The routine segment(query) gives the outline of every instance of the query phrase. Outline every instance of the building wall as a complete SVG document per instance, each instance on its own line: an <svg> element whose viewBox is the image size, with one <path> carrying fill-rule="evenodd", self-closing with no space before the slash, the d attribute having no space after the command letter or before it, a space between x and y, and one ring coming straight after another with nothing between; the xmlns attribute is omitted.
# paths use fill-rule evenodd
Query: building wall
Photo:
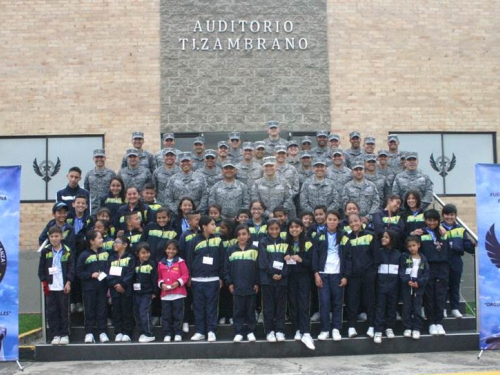
<svg viewBox="0 0 500 375"><path fill-rule="evenodd" d="M500 53L500 25L494 1L407 1L385 0L363 2L328 0L326 4L327 13L331 128L343 134L343 147L348 147L347 135L352 129L376 136L379 148L389 131L496 131L499 127L500 109L497 104L500 100L498 60ZM109 166L116 169L125 149L130 145L130 133L136 129L146 132L146 149L156 151L159 147L159 139L161 116L161 53L160 0L110 0L101 2L69 0L39 2L21 0L2 3L2 31L0 41L4 51L0 71L0 135L61 134L105 134ZM22 204L21 249L36 249L38 234L50 217L50 204ZM443 199L459 203L460 215L475 228L475 199L454 197ZM186 7L214 3L201 0L192 0L181 3ZM244 16L254 16L252 9L243 7ZM234 128L247 129L245 123L235 122ZM200 130L178 125L177 130ZM223 1L224 6L235 5L230 1ZM284 99L278 92L276 100Z"/></svg>

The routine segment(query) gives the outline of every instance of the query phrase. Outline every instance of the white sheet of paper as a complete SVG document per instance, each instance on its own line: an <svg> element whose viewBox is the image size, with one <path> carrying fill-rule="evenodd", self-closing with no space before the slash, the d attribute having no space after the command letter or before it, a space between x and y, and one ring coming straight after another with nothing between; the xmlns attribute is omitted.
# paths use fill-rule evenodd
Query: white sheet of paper
<svg viewBox="0 0 500 375"><path fill-rule="evenodd" d="M378 269L378 273L383 274L387 274L389 270L389 268L387 264L381 264Z"/></svg>
<svg viewBox="0 0 500 375"><path fill-rule="evenodd" d="M103 272L100 272L97 279L99 280L97 281L101 281L104 280L107 276L107 274Z"/></svg>
<svg viewBox="0 0 500 375"><path fill-rule="evenodd" d="M140 291L141 289L141 283L133 283L133 290L136 291Z"/></svg>
<svg viewBox="0 0 500 375"><path fill-rule="evenodd" d="M406 268L405 273L406 275L410 275L412 270L412 268Z"/></svg>
<svg viewBox="0 0 500 375"><path fill-rule="evenodd" d="M258 241L254 241L252 242L253 246L254 246L258 248L259 244L259 242Z"/></svg>
<svg viewBox="0 0 500 375"><path fill-rule="evenodd" d="M297 263L295 260L291 259L290 259L285 262L289 265L296 265Z"/></svg>
<svg viewBox="0 0 500 375"><path fill-rule="evenodd" d="M389 274L398 274L399 266L400 265L389 264Z"/></svg>
<svg viewBox="0 0 500 375"><path fill-rule="evenodd" d="M213 265L213 259L212 257L204 256L203 259L203 264L212 265Z"/></svg>
<svg viewBox="0 0 500 375"><path fill-rule="evenodd" d="M284 263L283 262L275 261L273 263L273 268L276 269L281 270L283 269Z"/></svg>
<svg viewBox="0 0 500 375"><path fill-rule="evenodd" d="M118 266L111 266L109 271L111 276L121 276L123 268Z"/></svg>
<svg viewBox="0 0 500 375"><path fill-rule="evenodd" d="M59 273L59 271L58 267L49 267L48 272L49 270L49 275L53 275Z"/></svg>

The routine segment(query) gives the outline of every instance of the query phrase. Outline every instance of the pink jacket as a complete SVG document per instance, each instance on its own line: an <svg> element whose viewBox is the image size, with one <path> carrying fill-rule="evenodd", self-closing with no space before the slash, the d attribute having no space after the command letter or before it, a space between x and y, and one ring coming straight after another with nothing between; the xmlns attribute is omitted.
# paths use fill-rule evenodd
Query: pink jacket
<svg viewBox="0 0 500 375"><path fill-rule="evenodd" d="M170 294L178 294L187 295L187 293L185 285L189 279L189 272L186 263L183 259L179 257L175 257L171 266L172 267L168 267L166 258L163 258L158 264L158 286L161 290L160 298ZM175 282L179 282L180 286L174 289L169 290L165 291L161 289L161 285L164 283L167 285L171 285Z"/></svg>

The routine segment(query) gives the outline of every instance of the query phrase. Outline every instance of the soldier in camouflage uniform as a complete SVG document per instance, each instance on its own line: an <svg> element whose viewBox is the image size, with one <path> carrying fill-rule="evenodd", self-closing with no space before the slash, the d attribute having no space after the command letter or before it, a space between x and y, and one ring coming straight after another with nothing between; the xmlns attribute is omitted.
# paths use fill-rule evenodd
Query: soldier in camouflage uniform
<svg viewBox="0 0 500 375"><path fill-rule="evenodd" d="M241 139L240 132L232 132L230 133L229 134L229 146L230 144L228 155L230 158L232 162L237 163L241 161L242 160L242 156Z"/></svg>
<svg viewBox="0 0 500 375"><path fill-rule="evenodd" d="M287 181L279 177L276 172L276 157L266 157L263 164L264 170L264 176L255 182L251 190L251 199L261 200L266 205L267 209L265 212L266 217L272 216L272 213L275 207L280 206L284 206L288 213L289 217L295 217L295 208L293 204L291 187Z"/></svg>
<svg viewBox="0 0 500 375"><path fill-rule="evenodd" d="M121 177L125 185L125 190L130 187L136 187L140 193L141 192L145 184L152 182L152 174L148 169L141 165L139 165L139 150L135 149L127 149L126 156L127 166L123 168L119 171L118 176Z"/></svg>
<svg viewBox="0 0 500 375"><path fill-rule="evenodd" d="M218 143L216 165L220 168L222 168L222 164L226 162L227 161L231 161L232 159L230 155L229 154L229 146L227 142L225 141L219 141Z"/></svg>
<svg viewBox="0 0 500 375"><path fill-rule="evenodd" d="M163 165L157 168L153 174L153 183L155 186L157 193L157 202L163 206L166 206L167 202L166 195L166 191L169 181L175 174L180 172L180 168L176 164L176 150L172 148L165 148L162 150L163 156Z"/></svg>
<svg viewBox="0 0 500 375"><path fill-rule="evenodd" d="M156 168L156 164L155 157L150 153L142 148L144 141L144 132L132 132L132 143L133 147L137 150L138 154L139 164L140 165L148 169L150 172L152 174ZM127 167L127 155L125 155L122 160L121 168Z"/></svg>
<svg viewBox="0 0 500 375"><path fill-rule="evenodd" d="M237 174L237 179L241 181L250 189L255 181L263 176L263 169L261 165L253 160L254 145L250 142L245 142L242 147L243 153L243 157L242 161L236 164Z"/></svg>
<svg viewBox="0 0 500 375"><path fill-rule="evenodd" d="M106 156L105 155L105 150L101 149L96 149L93 153L93 159L95 164L95 168L89 171L86 175L84 181L84 188L89 191L91 200L91 212L95 212L101 207L101 201L107 197L109 189L110 182L116 175L114 171L105 167Z"/></svg>
<svg viewBox="0 0 500 375"><path fill-rule="evenodd" d="M338 187L343 187L348 181L352 180L352 174L351 170L347 167L345 165L344 157L344 153L340 149L332 150L332 165L328 167L327 172L327 178L332 179Z"/></svg>
<svg viewBox="0 0 500 375"><path fill-rule="evenodd" d="M254 161L258 163L262 166L264 159L264 158L266 155L266 146L264 141L258 141L254 143L255 150Z"/></svg>
<svg viewBox="0 0 500 375"><path fill-rule="evenodd" d="M312 148L312 141L310 137L308 136L303 136L301 140L301 151L305 151L310 152Z"/></svg>
<svg viewBox="0 0 500 375"><path fill-rule="evenodd" d="M315 159L319 157L325 159L327 158L327 154L329 150L328 145L328 133L330 133L326 130L321 130L316 133L317 146L310 151L311 155L312 155L313 159Z"/></svg>
<svg viewBox="0 0 500 375"><path fill-rule="evenodd" d="M372 220L372 215L380 209L379 195L376 186L371 182L364 178L364 166L360 164L354 165L352 171L353 179L346 183L342 191L342 207L344 207L347 202L351 200L356 202L360 209L359 213L363 222L367 223Z"/></svg>
<svg viewBox="0 0 500 375"><path fill-rule="evenodd" d="M392 191L392 187L395 176L392 172L388 165L388 156L389 154L387 150L379 150L378 153L377 162L378 160L377 167L377 172L385 177L388 183Z"/></svg>
<svg viewBox="0 0 500 375"><path fill-rule="evenodd" d="M204 137L199 136L194 139L192 149L192 170L195 171L198 169L203 167L205 163L204 156L205 146L205 142Z"/></svg>
<svg viewBox="0 0 500 375"><path fill-rule="evenodd" d="M278 145L275 147L276 159L276 172L278 176L284 179L289 183L292 188L292 198L298 195L300 191L300 188L298 174L294 167L286 163L286 147L282 145Z"/></svg>
<svg viewBox="0 0 500 375"><path fill-rule="evenodd" d="M307 151L303 151L300 156L301 164L298 170L299 180L299 184L300 188L301 188L306 179L314 175L314 171L312 167L312 158L309 152Z"/></svg>
<svg viewBox="0 0 500 375"><path fill-rule="evenodd" d="M360 145L361 138L360 137L360 133L356 131L352 131L349 135L351 146L352 147L346 150L345 151L346 163L347 167L352 167L350 166L354 165L354 161L362 152Z"/></svg>
<svg viewBox="0 0 500 375"><path fill-rule="evenodd" d="M368 136L364 138L364 142L363 147L361 154L354 159L354 164L360 164L358 163L364 164L366 157L366 155L370 155L375 153L375 138L371 136Z"/></svg>
<svg viewBox="0 0 500 375"><path fill-rule="evenodd" d="M207 184L204 177L201 175L193 173L192 168L191 152L183 152L179 157L179 164L181 171L173 176L169 181L166 192L167 206L171 212L177 212L179 204L182 198L187 197L193 199L197 209L201 212L206 212L208 207L208 191Z"/></svg>
<svg viewBox="0 0 500 375"><path fill-rule="evenodd" d="M389 157L388 164L392 174L396 176L396 175L404 170L404 169L401 163L401 159L405 156L405 152L399 150L399 139L397 135L392 134L388 136L388 146L389 150L388 157Z"/></svg>
<svg viewBox="0 0 500 375"><path fill-rule="evenodd" d="M433 184L429 177L420 170L418 168L418 155L414 152L409 152L406 156L406 170L396 175L393 185L392 193L401 196L405 202L406 194L409 190L417 190L420 192L423 209L427 208L433 201Z"/></svg>
<svg viewBox="0 0 500 375"><path fill-rule="evenodd" d="M294 140L292 140L288 142L287 149L287 163L297 169L300 167L300 157L299 153L300 153L298 142Z"/></svg>
<svg viewBox="0 0 500 375"><path fill-rule="evenodd" d="M392 192L392 186L390 186L386 178L378 173L376 167L376 160L377 158L375 154L366 154L364 163L365 169L365 178L369 181L373 182L377 188L379 195L380 209L385 208L386 200Z"/></svg>
<svg viewBox="0 0 500 375"><path fill-rule="evenodd" d="M236 217L239 210L244 207L248 207L250 202L250 196L248 187L242 182L235 179L237 172L235 165L231 160L224 163L222 171L224 178L223 180L218 182L210 189L209 198L209 206L216 203L222 207L222 216L226 218L233 219Z"/></svg>
<svg viewBox="0 0 500 375"><path fill-rule="evenodd" d="M280 138L280 129L278 121L268 121L267 125L269 137L262 141L266 144L266 154L272 156L276 153L274 149L276 145L282 145L286 147L287 143L288 143L286 139Z"/></svg>
<svg viewBox="0 0 500 375"><path fill-rule="evenodd" d="M303 183L300 194L300 199L301 211L305 211L314 212L314 208L319 205L325 205L328 210L340 210L340 195L339 191L335 186L332 180L326 178L326 161L320 158L316 158L313 163L314 175L309 178Z"/></svg>
<svg viewBox="0 0 500 375"><path fill-rule="evenodd" d="M163 150L168 148L174 150L175 154L175 156L178 156L181 152L181 151L175 148L175 137L174 133L165 133L163 136L163 146L164 148L159 150L155 155L154 154L155 158L157 168L158 168L164 165L164 155Z"/></svg>
<svg viewBox="0 0 500 375"><path fill-rule="evenodd" d="M204 178L207 184L208 192L212 186L223 178L220 167L216 165L216 151L212 149L206 149L204 158L205 162L203 167L198 169L194 174Z"/></svg>

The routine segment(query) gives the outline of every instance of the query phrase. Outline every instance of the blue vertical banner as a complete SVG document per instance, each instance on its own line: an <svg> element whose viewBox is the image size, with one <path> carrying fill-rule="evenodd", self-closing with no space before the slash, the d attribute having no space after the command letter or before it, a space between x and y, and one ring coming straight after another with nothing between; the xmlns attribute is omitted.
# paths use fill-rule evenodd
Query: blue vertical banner
<svg viewBox="0 0 500 375"><path fill-rule="evenodd" d="M478 310L480 342L480 349L500 349L500 231L500 164L476 164L476 192L478 239L478 295Z"/></svg>
<svg viewBox="0 0 500 375"><path fill-rule="evenodd" d="M12 167L0 167L0 361L15 361L19 359L19 342L18 338L19 326L19 298L18 294L19 286L19 236L20 214L20 186L21 166L14 166Z"/></svg>

